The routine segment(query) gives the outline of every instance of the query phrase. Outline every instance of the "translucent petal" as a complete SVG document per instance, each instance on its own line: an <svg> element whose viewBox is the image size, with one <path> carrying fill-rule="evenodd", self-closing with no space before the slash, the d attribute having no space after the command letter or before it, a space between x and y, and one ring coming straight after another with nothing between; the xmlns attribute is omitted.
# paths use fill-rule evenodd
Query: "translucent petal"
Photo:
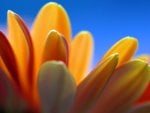
<svg viewBox="0 0 150 113"><path fill-rule="evenodd" d="M62 61L66 64L68 64L68 46L66 41L61 34L60 35L57 31L53 30L51 31L49 32L51 33L49 33L44 45L45 47L44 46L43 57L43 62L50 60L53 60Z"/></svg>
<svg viewBox="0 0 150 113"><path fill-rule="evenodd" d="M15 54L17 63L18 65L19 77L23 87L24 87L24 89L30 88L28 86L29 80L32 80L32 77L31 77L33 70L32 72L33 66L33 47L31 38L28 30L21 18L16 14L11 11L8 11L8 26L9 40L11 44Z"/></svg>
<svg viewBox="0 0 150 113"><path fill-rule="evenodd" d="M35 75L37 75L37 69L39 65L39 61L41 60L42 56L43 46L40 46L44 44L48 34L50 30L56 30L62 34L66 39L69 43L70 42L71 34L71 29L70 22L68 16L66 12L62 6L56 3L51 2L49 3L48 3L43 7L42 8L39 12L34 22L32 29L32 35L34 44L35 56Z"/></svg>
<svg viewBox="0 0 150 113"><path fill-rule="evenodd" d="M75 79L78 85L84 77L87 72L88 69L91 61L93 49L93 41L92 37L90 33L86 31L83 31L78 34L77 35L74 39L71 44L70 52L69 61L69 68L71 72L75 78Z"/></svg>
<svg viewBox="0 0 150 113"><path fill-rule="evenodd" d="M149 65L150 63L150 56L148 55L140 55L142 56L138 56L137 58L142 60L148 63Z"/></svg>
<svg viewBox="0 0 150 113"><path fill-rule="evenodd" d="M77 93L76 96L75 101L70 112L71 113L86 113L95 103L97 99L98 99L102 92L104 87L108 81L117 64L118 58L118 54L114 54L109 57L102 62L98 64L94 70L80 83L77 89Z"/></svg>
<svg viewBox="0 0 150 113"><path fill-rule="evenodd" d="M103 58L104 59L108 57L110 55L114 53L118 53L119 55L119 59L118 66L119 66L127 61L131 59L131 58L135 52L137 48L138 44L137 40L135 38L131 37L126 37L122 39L112 46L106 53Z"/></svg>
<svg viewBox="0 0 150 113"><path fill-rule="evenodd" d="M150 76L150 70L148 66L145 62L138 60L133 60L135 61L131 61L119 67L113 74L111 79L108 83L104 89L104 90L98 101L91 111L89 112L92 113L122 113L129 109L137 99L141 96L145 89L148 84Z"/></svg>
<svg viewBox="0 0 150 113"><path fill-rule="evenodd" d="M48 3L44 6L42 8L39 12L34 22L32 29L32 35L34 39L35 44L37 44L36 46L38 47L45 39L49 31L54 29L61 33L62 34L63 34L67 41L70 41L71 35L71 28L69 19L67 14L64 8L60 5L56 3L52 2L51 2L49 3Z"/></svg>

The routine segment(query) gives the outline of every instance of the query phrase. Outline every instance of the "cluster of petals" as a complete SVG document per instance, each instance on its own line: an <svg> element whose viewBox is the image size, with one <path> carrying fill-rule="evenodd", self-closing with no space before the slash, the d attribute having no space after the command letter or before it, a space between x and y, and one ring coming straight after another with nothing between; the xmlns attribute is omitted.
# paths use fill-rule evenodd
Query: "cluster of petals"
<svg viewBox="0 0 150 113"><path fill-rule="evenodd" d="M60 5L56 3L51 2L44 5L39 12L34 22L30 33L22 18L12 11L8 11L8 36L5 36L4 33L0 32L0 112L17 113L150 113L150 90L149 86L150 76L150 68L148 64L149 58L145 56L134 58L133 57L138 45L137 39L128 36L120 40L111 47L104 55L99 62L91 72L87 73L91 61L93 49L93 38L89 31L81 31L73 38L72 38L70 21L64 8Z"/></svg>

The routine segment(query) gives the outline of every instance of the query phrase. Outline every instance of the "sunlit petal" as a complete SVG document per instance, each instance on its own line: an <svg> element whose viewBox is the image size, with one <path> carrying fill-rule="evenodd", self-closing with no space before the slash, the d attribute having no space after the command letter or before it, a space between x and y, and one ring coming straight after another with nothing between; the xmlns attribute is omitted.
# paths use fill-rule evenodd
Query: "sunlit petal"
<svg viewBox="0 0 150 113"><path fill-rule="evenodd" d="M63 34L67 41L70 41L71 35L71 27L69 19L67 14L64 8L60 5L56 3L52 2L51 2L49 3L48 3L44 6L43 7L38 14L33 25L32 30L32 35L37 46L35 47L38 47L41 42L43 42L45 39L49 31L54 29L61 33L62 34Z"/></svg>
<svg viewBox="0 0 150 113"><path fill-rule="evenodd" d="M67 66L68 62L68 46L66 41L61 34L60 35L57 31L53 30L51 31L49 32L51 33L49 33L44 45L45 46L43 52L43 57L42 61L44 62L50 60L52 60L63 61Z"/></svg>
<svg viewBox="0 0 150 113"><path fill-rule="evenodd" d="M33 47L30 35L28 31L28 30L20 17L16 14L11 11L8 11L8 28L9 36L9 40L11 44L15 54L18 66L19 76L21 82L24 88L30 87L28 86L29 80L31 81L32 79L31 74L32 76L33 60Z"/></svg>
<svg viewBox="0 0 150 113"><path fill-rule="evenodd" d="M149 65L150 63L150 55L140 55L142 56L138 56L137 58L142 60L148 63Z"/></svg>
<svg viewBox="0 0 150 113"><path fill-rule="evenodd" d="M114 53L118 53L119 55L119 59L118 66L119 66L127 61L131 59L131 58L134 54L137 48L138 44L137 40L134 38L130 37L126 37L122 39L112 46L106 53L103 58L104 59L108 57L110 55Z"/></svg>
<svg viewBox="0 0 150 113"><path fill-rule="evenodd" d="M90 113L122 113L129 109L133 104L141 95L145 89L148 84L150 76L150 69L146 63L142 61L138 60L133 60L135 61L131 61L123 65L116 70L115 71L111 79L108 83L98 101L91 111Z"/></svg>
<svg viewBox="0 0 150 113"><path fill-rule="evenodd" d="M114 54L109 57L101 63L99 63L95 69L80 83L77 89L77 92L74 104L73 105L72 109L70 113L86 113L95 103L97 99L98 99L102 92L104 87L108 81L117 64L118 60L118 54Z"/></svg>
<svg viewBox="0 0 150 113"><path fill-rule="evenodd" d="M31 31L33 39L35 52L35 74L37 74L37 69L41 59L42 55L43 46L40 46L44 44L46 39L49 32L49 31L54 29L61 33L66 39L69 43L70 42L71 36L71 28L68 16L66 12L62 6L56 3L51 2L47 4L46 4L39 12L36 18Z"/></svg>
<svg viewBox="0 0 150 113"><path fill-rule="evenodd" d="M85 31L83 31L78 34L77 35L74 39L71 44L70 52L69 61L69 68L71 71L76 80L77 84L79 84L85 75L86 73L87 75L87 71L89 67L92 55L93 49L93 41L92 36L89 32Z"/></svg>

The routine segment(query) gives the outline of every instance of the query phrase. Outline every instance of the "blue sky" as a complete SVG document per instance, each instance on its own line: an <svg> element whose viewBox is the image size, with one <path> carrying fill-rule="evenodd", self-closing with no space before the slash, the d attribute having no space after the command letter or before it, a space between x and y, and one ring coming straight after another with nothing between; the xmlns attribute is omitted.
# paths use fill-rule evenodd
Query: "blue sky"
<svg viewBox="0 0 150 113"><path fill-rule="evenodd" d="M54 2L59 2L57 3L62 4L67 11L69 15L72 24L73 36L77 33L82 30L87 30L91 32L93 34L95 43L94 60L94 64L98 61L111 45L115 43L115 42L123 37L127 36L131 36L136 37L139 41L139 47L136 55L146 53L150 53L150 43L149 45L150 39L150 1L148 0L54 0ZM38 1L32 0L3 0L0 4L0 28L4 26L6 26L6 17L7 11L8 9L12 10L20 15L25 21L27 23L28 23L30 27L38 11L45 3L50 2L50 0L36 0Z"/></svg>

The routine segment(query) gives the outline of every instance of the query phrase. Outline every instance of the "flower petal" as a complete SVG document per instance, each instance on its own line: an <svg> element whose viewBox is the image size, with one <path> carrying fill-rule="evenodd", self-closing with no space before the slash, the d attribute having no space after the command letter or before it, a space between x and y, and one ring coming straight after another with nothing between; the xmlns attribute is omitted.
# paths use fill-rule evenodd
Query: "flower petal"
<svg viewBox="0 0 150 113"><path fill-rule="evenodd" d="M114 53L118 53L119 55L119 59L118 66L119 66L127 61L131 59L131 58L135 52L137 48L138 44L137 40L135 38L131 37L126 37L122 39L112 46L107 52L104 56L103 59L107 58L108 56Z"/></svg>
<svg viewBox="0 0 150 113"><path fill-rule="evenodd" d="M43 57L43 62L50 60L53 60L62 61L66 64L68 64L68 46L66 41L57 31L53 30L51 31L49 32L51 33L49 33L44 45L45 47L44 46Z"/></svg>
<svg viewBox="0 0 150 113"><path fill-rule="evenodd" d="M41 59L42 58L43 46L40 46L44 44L46 39L49 32L49 31L54 29L60 33L64 36L69 43L70 41L71 33L71 29L70 22L68 16L66 12L62 6L56 3L52 2L51 2L49 3L48 3L42 8L37 16L32 28L32 34L34 46L35 54L35 71L35 75L37 75L36 69L40 67L36 67L39 65L39 62Z"/></svg>
<svg viewBox="0 0 150 113"><path fill-rule="evenodd" d="M135 61L131 61L121 66L116 70L112 76L112 77L104 89L104 90L98 101L91 111L89 112L92 113L122 113L129 109L133 104L141 95L144 91L146 87L148 84L150 76L150 69L146 63L142 61L138 60L133 60Z"/></svg>
<svg viewBox="0 0 150 113"><path fill-rule="evenodd" d="M63 61L67 66L68 64L68 45L66 41L57 31L53 30L51 30L47 37L47 39L46 39L44 44L42 45L44 50L43 51L43 58L37 62L36 63L35 73L38 73L40 68L40 65L45 62L48 61L52 60ZM33 95L36 101L39 98L35 95L37 95L37 82L38 74L33 74L35 75L34 78L34 84Z"/></svg>
<svg viewBox="0 0 150 113"><path fill-rule="evenodd" d="M142 60L148 63L149 65L150 63L150 56L148 55L140 55L142 56L138 56L137 58Z"/></svg>
<svg viewBox="0 0 150 113"><path fill-rule="evenodd" d="M128 113L150 113L150 103L146 103L135 107L131 109Z"/></svg>
<svg viewBox="0 0 150 113"><path fill-rule="evenodd" d="M20 80L23 86L23 87L27 88L28 87L29 79L31 84L32 79L31 74L33 71L33 47L31 37L27 28L21 18L16 14L11 11L8 11L8 24L9 36L9 40L11 44L15 54L19 70Z"/></svg>
<svg viewBox="0 0 150 113"><path fill-rule="evenodd" d="M146 89L141 97L137 100L136 104L142 104L140 103L150 102L150 83L149 83Z"/></svg>
<svg viewBox="0 0 150 113"><path fill-rule="evenodd" d="M34 39L35 45L36 43L38 47L45 39L49 31L54 29L61 33L62 34L63 34L67 41L70 41L71 33L71 28L69 19L67 14L64 8L60 5L54 2L49 2L51 3L47 3L40 11L37 16L32 28L32 35Z"/></svg>
<svg viewBox="0 0 150 113"><path fill-rule="evenodd" d="M79 33L72 42L71 45L69 60L69 68L71 72L75 78L75 79L77 83L78 84L79 84L87 72L87 70L89 66L92 56L93 48L93 41L92 37L90 33L86 31L83 31Z"/></svg>
<svg viewBox="0 0 150 113"><path fill-rule="evenodd" d="M19 92L17 88L13 82L8 79L8 78L2 70L0 68L0 112L4 113L7 112L5 113L14 112L19 112L19 113L24 111L26 109L25 105L25 101L23 101L23 100L19 94Z"/></svg>
<svg viewBox="0 0 150 113"><path fill-rule="evenodd" d="M14 80L19 86L20 84L20 82L18 77L19 77L17 64L16 62L16 58L13 51L11 46L7 39L1 31L0 34L0 47L1 45L0 50L0 55L2 59L1 58L2 62L0 62L4 65L3 63L5 63L5 65L10 73L12 75L7 77L9 77L9 78ZM2 70L5 71L5 70L6 69ZM8 73L7 71L6 73Z"/></svg>
<svg viewBox="0 0 150 113"><path fill-rule="evenodd" d="M0 72L0 107L1 109L5 107L8 103L7 102L9 97L12 96L12 87L11 82L8 78L1 69Z"/></svg>
<svg viewBox="0 0 150 113"><path fill-rule="evenodd" d="M98 64L96 68L80 83L77 89L77 92L76 96L75 101L72 108L70 113L85 113L94 105L96 101L99 97L102 92L102 91L104 87L108 81L117 64L118 58L118 54L113 54L102 62Z"/></svg>
<svg viewBox="0 0 150 113"><path fill-rule="evenodd" d="M136 104L142 104L140 103L150 102L150 82L149 84L141 97L137 100ZM140 55L142 56L138 56L137 58L142 60L148 63L149 65L150 63L150 56L148 55Z"/></svg>
<svg viewBox="0 0 150 113"><path fill-rule="evenodd" d="M73 79L68 70L66 66L61 62L51 61L52 62L48 62L42 65L41 69L39 73L38 85L39 91L43 113L55 113L53 112L60 113L66 113L71 104L74 97L76 91L76 87L74 79Z"/></svg>

